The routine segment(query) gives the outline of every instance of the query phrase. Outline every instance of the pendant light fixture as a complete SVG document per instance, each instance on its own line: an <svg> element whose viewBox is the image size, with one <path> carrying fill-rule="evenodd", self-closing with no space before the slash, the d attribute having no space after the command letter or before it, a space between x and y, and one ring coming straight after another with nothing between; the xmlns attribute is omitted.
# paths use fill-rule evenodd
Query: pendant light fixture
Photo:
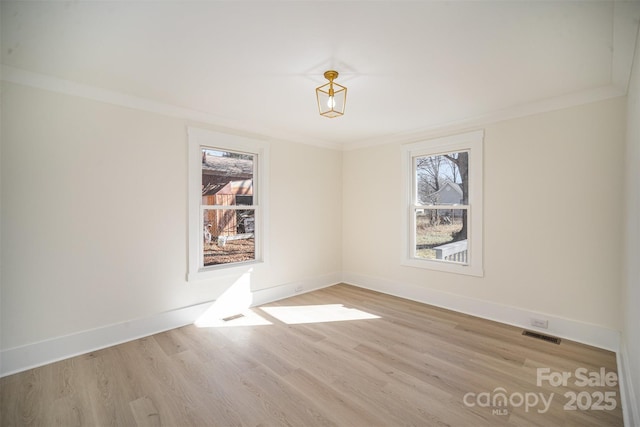
<svg viewBox="0 0 640 427"><path fill-rule="evenodd" d="M345 108L347 88L333 81L339 76L338 71L330 70L324 73L324 76L329 82L317 88L316 89L316 93L319 111L320 115L331 118L342 116Z"/></svg>

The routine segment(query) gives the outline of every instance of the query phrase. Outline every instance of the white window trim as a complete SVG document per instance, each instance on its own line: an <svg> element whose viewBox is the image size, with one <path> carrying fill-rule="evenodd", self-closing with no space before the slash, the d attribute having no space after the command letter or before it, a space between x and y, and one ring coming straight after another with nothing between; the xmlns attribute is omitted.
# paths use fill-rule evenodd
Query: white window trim
<svg viewBox="0 0 640 427"><path fill-rule="evenodd" d="M269 147L267 143L243 137L196 128L188 127L188 264L187 281L194 281L215 278L246 270L248 265L266 262L267 254L265 242L268 242L268 207ZM257 162L254 176L255 196L253 204L255 209L255 260L243 262L202 267L202 241L203 219L201 202L202 198L202 148L209 148L240 152L252 153L257 155Z"/></svg>
<svg viewBox="0 0 640 427"><path fill-rule="evenodd" d="M483 268L483 173L483 148L484 130L472 132L422 141L402 146L402 168L404 193L402 211L402 252L401 265L482 277L484 273ZM467 265L415 258L413 255L415 251L414 236L415 225L414 224L415 176L412 159L417 156L431 155L448 153L458 151L469 151L469 220L468 224L470 261Z"/></svg>

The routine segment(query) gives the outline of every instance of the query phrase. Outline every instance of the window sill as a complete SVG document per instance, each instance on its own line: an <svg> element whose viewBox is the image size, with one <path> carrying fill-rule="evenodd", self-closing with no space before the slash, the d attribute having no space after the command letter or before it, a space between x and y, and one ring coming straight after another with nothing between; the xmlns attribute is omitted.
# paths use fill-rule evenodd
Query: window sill
<svg viewBox="0 0 640 427"><path fill-rule="evenodd" d="M224 264L209 266L201 268L196 271L187 273L187 281L192 282L231 276L236 276L254 268L258 265L264 264L264 260L251 260L253 261L248 261L231 264Z"/></svg>
<svg viewBox="0 0 640 427"><path fill-rule="evenodd" d="M484 277L484 272L482 266L467 264L459 264L439 261L435 261L424 259L402 259L401 265L410 267L426 269L436 271L480 277Z"/></svg>

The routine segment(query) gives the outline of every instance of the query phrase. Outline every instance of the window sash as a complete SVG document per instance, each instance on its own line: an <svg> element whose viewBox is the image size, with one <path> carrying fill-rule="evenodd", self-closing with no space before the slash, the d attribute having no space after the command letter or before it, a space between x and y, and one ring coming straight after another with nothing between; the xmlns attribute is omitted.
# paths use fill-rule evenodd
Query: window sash
<svg viewBox="0 0 640 427"><path fill-rule="evenodd" d="M241 261L205 265L205 239L203 235L199 241L199 268L204 271L212 269L217 269L251 263L259 261L259 256L261 252L259 251L257 234L259 234L255 224L260 222L259 213L259 209L247 206L238 206L234 205L230 206L224 206L218 205L214 207L208 207L211 205L203 205L201 210L200 221L200 229L204 231L204 220L205 212L210 211L253 211L254 224L253 237L254 241L253 258Z"/></svg>
<svg viewBox="0 0 640 427"><path fill-rule="evenodd" d="M401 265L483 277L482 188L483 139L484 131L475 131L462 134L413 143L402 146L402 165L405 196L402 219L403 228L402 241L403 252L401 260ZM421 210L467 210L467 227L468 263L461 263L416 257L416 244L418 231L416 214ZM426 204L418 198L418 188L419 176L417 168L417 159L421 157L429 157L452 153L468 152L468 165L469 169L468 186L468 199L465 204Z"/></svg>
<svg viewBox="0 0 640 427"><path fill-rule="evenodd" d="M469 204L465 205L451 204L440 204L426 205L416 204L411 206L411 209L447 209L466 210L470 209L471 206Z"/></svg>
<svg viewBox="0 0 640 427"><path fill-rule="evenodd" d="M265 244L268 232L267 219L269 148L268 143L243 137L196 128L188 127L189 161L189 180L188 261L187 280L192 281L212 278L225 277L236 269L242 268L246 270L246 264L254 264L266 262ZM202 189L202 149L207 149L242 154L248 154L253 156L253 193L252 204L244 205L213 205L203 204ZM237 210L254 211L254 228L255 256L252 260L204 266L204 211L213 209Z"/></svg>
<svg viewBox="0 0 640 427"><path fill-rule="evenodd" d="M231 150L213 145L200 145L200 151L204 150L221 151L231 153L251 155L253 157L252 162L252 188L253 204L249 205L203 205L200 197L200 205L199 226L200 230L204 230L204 213L209 210L254 210L255 223L259 223L260 209L260 205L255 203L260 198L260 180L258 176L258 166L260 159L259 153L247 151L241 151ZM262 252L259 249L260 240L258 226L254 224L254 240L255 244L254 249L254 258L249 260L208 265L205 265L205 260L204 235L199 239L198 264L200 271L212 270L261 261ZM202 167L200 167L200 174L202 177Z"/></svg>
<svg viewBox="0 0 640 427"><path fill-rule="evenodd" d="M254 204L252 205L201 205L201 209L206 210L218 209L237 210L244 210L259 209L259 205Z"/></svg>

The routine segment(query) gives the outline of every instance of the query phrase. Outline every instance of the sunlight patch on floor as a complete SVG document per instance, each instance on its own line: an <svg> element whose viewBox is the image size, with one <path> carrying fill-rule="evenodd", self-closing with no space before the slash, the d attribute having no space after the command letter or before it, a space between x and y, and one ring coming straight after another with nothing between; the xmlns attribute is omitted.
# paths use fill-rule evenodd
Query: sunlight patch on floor
<svg viewBox="0 0 640 427"><path fill-rule="evenodd" d="M322 305L284 306L270 307L260 307L260 309L275 318L287 324L296 324L315 323L345 321L355 320L374 319L381 317L361 310L353 308L348 308L341 304L324 304Z"/></svg>
<svg viewBox="0 0 640 427"><path fill-rule="evenodd" d="M235 280L235 281L223 294L219 296L203 314L194 322L195 326L203 328L212 327L247 326L268 325L273 324L251 309L253 298L251 290L251 277L252 269L249 269Z"/></svg>

